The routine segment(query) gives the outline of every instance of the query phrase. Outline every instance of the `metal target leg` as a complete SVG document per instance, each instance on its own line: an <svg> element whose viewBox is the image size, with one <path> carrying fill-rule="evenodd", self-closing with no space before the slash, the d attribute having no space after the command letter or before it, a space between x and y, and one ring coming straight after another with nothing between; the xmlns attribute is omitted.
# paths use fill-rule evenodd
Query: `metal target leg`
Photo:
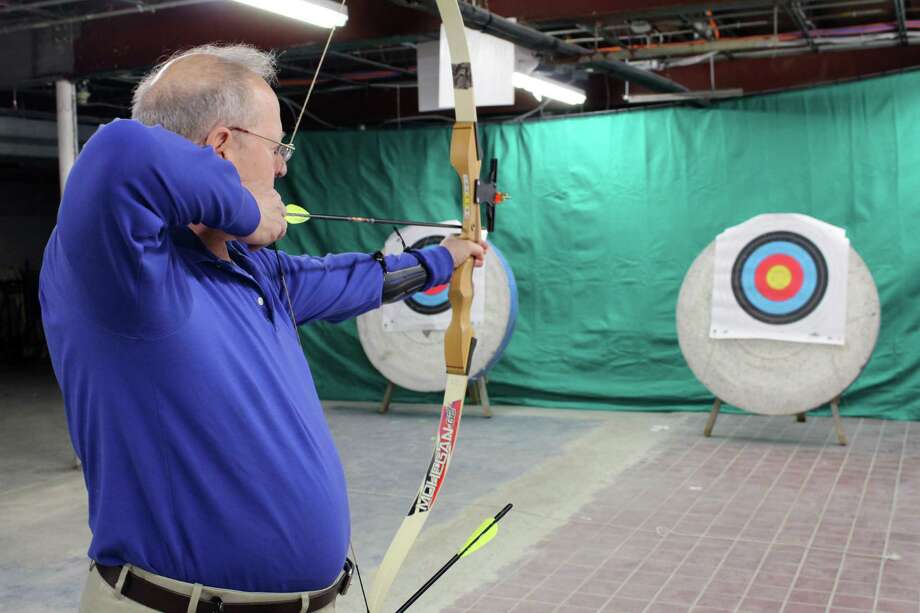
<svg viewBox="0 0 920 613"><path fill-rule="evenodd" d="M848 445L848 441L842 425L841 417L839 411L840 398L842 397L838 396L831 401L831 407L838 441L840 445L844 446Z"/></svg>
<svg viewBox="0 0 920 613"><path fill-rule="evenodd" d="M387 387L385 391L382 403L379 409L377 413L384 414L388 412L395 386L394 382L388 381Z"/></svg>
<svg viewBox="0 0 920 613"><path fill-rule="evenodd" d="M490 402L486 386L487 382L484 376L475 382L478 389L478 394L482 408L484 418L492 418L492 413L490 407Z"/></svg>
<svg viewBox="0 0 920 613"><path fill-rule="evenodd" d="M716 398L714 402L707 422L704 428L704 437L710 437L718 415L721 408L722 402L719 398Z"/></svg>
<svg viewBox="0 0 920 613"><path fill-rule="evenodd" d="M801 423L805 423L806 421L806 414L807 413L803 412L796 415L796 422Z"/></svg>

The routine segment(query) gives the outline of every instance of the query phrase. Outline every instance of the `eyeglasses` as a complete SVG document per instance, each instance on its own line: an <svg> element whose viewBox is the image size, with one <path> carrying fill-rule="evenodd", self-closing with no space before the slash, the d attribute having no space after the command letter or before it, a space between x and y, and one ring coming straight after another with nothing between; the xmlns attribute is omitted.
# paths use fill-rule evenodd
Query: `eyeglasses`
<svg viewBox="0 0 920 613"><path fill-rule="evenodd" d="M273 153L281 158L283 162L287 163L291 158L295 150L294 145L282 143L240 127L228 127L228 129L238 131L252 135L275 144L276 146Z"/></svg>

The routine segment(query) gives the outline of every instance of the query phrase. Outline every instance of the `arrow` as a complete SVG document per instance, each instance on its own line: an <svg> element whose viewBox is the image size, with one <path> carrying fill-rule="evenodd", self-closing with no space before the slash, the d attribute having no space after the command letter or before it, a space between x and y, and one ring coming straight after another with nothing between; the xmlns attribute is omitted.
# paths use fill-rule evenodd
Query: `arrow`
<svg viewBox="0 0 920 613"><path fill-rule="evenodd" d="M456 554L443 566L416 592L395 613L403 613L426 591L450 569L458 560L478 550L494 538L498 529L497 523L512 509L513 505L509 503L497 514L493 518L485 520L469 538L462 549Z"/></svg>
<svg viewBox="0 0 920 613"><path fill-rule="evenodd" d="M462 229L462 225L389 219L381 219L365 217L331 215L310 213L302 207L292 204L286 206L286 212L285 217L288 223L295 224L303 223L312 219L354 222L361 223L412 226L431 227L455 229Z"/></svg>

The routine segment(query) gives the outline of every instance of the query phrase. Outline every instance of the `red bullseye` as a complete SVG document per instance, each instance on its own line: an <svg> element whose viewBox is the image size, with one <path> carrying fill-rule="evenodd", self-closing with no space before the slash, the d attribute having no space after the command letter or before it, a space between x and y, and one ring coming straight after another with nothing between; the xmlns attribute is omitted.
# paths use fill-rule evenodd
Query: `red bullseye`
<svg viewBox="0 0 920 613"><path fill-rule="evenodd" d="M758 266L754 274L755 285L758 292L766 299L777 302L785 301L797 294L801 288L804 280L803 269L796 259L788 255L782 254L774 254L765 258ZM777 276L783 277L788 270L789 279L785 287L773 287L768 281L771 271L776 273L779 266L787 270Z"/></svg>

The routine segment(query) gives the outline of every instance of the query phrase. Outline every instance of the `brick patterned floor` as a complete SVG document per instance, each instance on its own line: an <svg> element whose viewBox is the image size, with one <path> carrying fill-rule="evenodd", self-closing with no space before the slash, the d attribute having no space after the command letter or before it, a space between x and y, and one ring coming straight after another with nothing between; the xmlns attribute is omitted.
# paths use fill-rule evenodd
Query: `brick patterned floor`
<svg viewBox="0 0 920 613"><path fill-rule="evenodd" d="M844 420L851 444L839 447L829 418L811 418L803 425L788 417L721 415L712 439L701 437L704 415L689 419L685 428L670 435L648 458L622 474L574 518L536 546L525 561L504 571L504 579L462 596L447 612L580 613L722 613L727 612L782 613L920 613L920 428L910 423L855 419Z"/></svg>

